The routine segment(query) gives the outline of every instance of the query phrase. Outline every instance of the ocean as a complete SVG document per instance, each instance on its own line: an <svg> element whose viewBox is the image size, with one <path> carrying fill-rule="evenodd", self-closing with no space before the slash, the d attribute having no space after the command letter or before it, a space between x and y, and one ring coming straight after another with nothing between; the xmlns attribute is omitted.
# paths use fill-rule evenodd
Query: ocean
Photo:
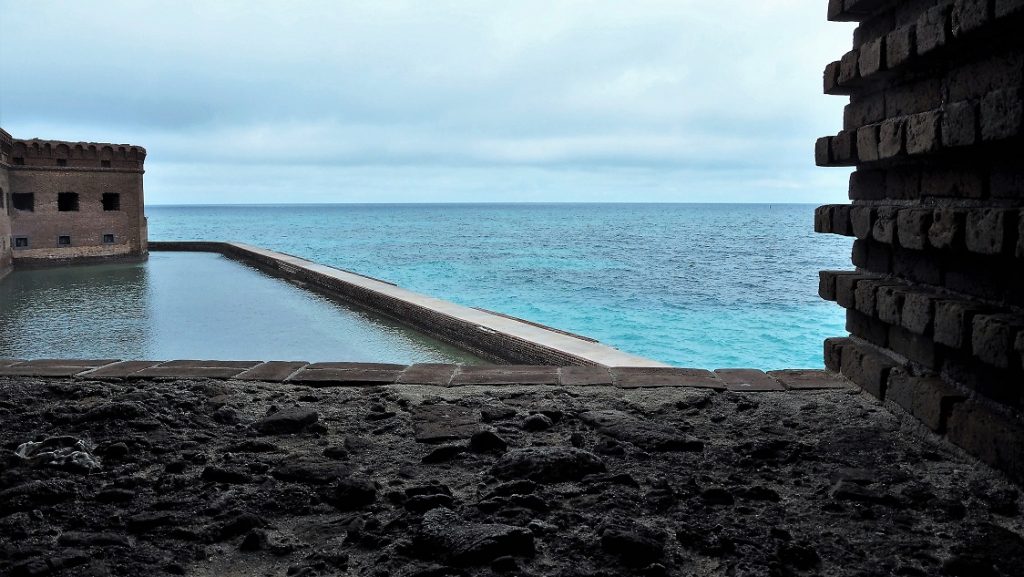
<svg viewBox="0 0 1024 577"><path fill-rule="evenodd" d="M710 368L753 367L764 369L823 366L822 341L829 336L845 335L843 309L817 297L818 270L849 268L850 239L813 233L813 205L747 204L337 204L329 205L183 206L147 206L150 240L222 240L249 243L393 282L403 287L466 305L485 308L595 338L616 348L678 366Z"/></svg>

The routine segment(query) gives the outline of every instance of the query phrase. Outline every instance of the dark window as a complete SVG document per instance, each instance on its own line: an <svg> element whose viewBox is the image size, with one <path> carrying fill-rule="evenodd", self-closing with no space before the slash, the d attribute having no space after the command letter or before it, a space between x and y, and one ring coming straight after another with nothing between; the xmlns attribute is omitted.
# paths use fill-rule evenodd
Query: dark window
<svg viewBox="0 0 1024 577"><path fill-rule="evenodd" d="M68 192L58 193L58 211L79 211L79 197L78 193Z"/></svg>
<svg viewBox="0 0 1024 577"><path fill-rule="evenodd" d="M13 193L11 196L11 203L13 208L17 210L30 212L34 211L34 193Z"/></svg>
<svg viewBox="0 0 1024 577"><path fill-rule="evenodd" d="M14 157L13 160L13 164L16 165L24 165L24 158L22 157Z"/></svg>
<svg viewBox="0 0 1024 577"><path fill-rule="evenodd" d="M14 237L14 248L25 248L29 247L29 242L28 237Z"/></svg>
<svg viewBox="0 0 1024 577"><path fill-rule="evenodd" d="M101 160L101 167L108 168L112 167L111 166L111 161L109 160Z"/></svg>
<svg viewBox="0 0 1024 577"><path fill-rule="evenodd" d="M67 166L67 160L65 159L57 159L57 165L60 166Z"/></svg>
<svg viewBox="0 0 1024 577"><path fill-rule="evenodd" d="M102 205L104 211L120 211L120 193L102 193Z"/></svg>
<svg viewBox="0 0 1024 577"><path fill-rule="evenodd" d="M113 234L103 234L103 238L102 239L104 244L114 244L115 242L115 235Z"/></svg>
<svg viewBox="0 0 1024 577"><path fill-rule="evenodd" d="M0 188L0 208L4 208L5 206L5 195L2 188Z"/></svg>
<svg viewBox="0 0 1024 577"><path fill-rule="evenodd" d="M71 246L71 237L66 235L62 235L58 237L57 242L58 246Z"/></svg>

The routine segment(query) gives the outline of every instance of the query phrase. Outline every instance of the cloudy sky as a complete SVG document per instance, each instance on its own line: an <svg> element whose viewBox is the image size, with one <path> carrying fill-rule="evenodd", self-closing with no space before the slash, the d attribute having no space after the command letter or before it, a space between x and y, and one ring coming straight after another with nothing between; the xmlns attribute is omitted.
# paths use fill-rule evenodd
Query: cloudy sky
<svg viewBox="0 0 1024 577"><path fill-rule="evenodd" d="M125 142L147 147L146 200L154 205L204 203L608 201L707 202L831 202L844 200L848 171L813 167L813 139L840 129L843 98L821 95L821 69L849 48L852 26L825 22L825 0L585 0L240 1L168 2L133 1L32 2L0 0L0 124L16 137Z"/></svg>

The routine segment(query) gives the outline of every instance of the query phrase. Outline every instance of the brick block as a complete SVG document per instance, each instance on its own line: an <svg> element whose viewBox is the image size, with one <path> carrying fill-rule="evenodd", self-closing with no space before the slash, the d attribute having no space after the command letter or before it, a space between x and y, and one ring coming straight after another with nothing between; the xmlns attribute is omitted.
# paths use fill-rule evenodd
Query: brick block
<svg viewBox="0 0 1024 577"><path fill-rule="evenodd" d="M913 115L908 119L906 129L906 149L908 154L915 155L935 153L941 147L940 132L941 113L937 110Z"/></svg>
<svg viewBox="0 0 1024 577"><path fill-rule="evenodd" d="M899 325L901 312L906 289L899 286L881 286L877 288L876 299L876 309L877 317L886 324L893 325Z"/></svg>
<svg viewBox="0 0 1024 577"><path fill-rule="evenodd" d="M993 91L1004 89L1018 89L1024 81L1024 71L1021 66L1024 62L1024 54L1017 51L998 55L994 54L980 60L971 60L950 70L945 77L946 102L957 102L980 99Z"/></svg>
<svg viewBox="0 0 1024 577"><path fill-rule="evenodd" d="M942 283L943 271L939 262L926 252L906 249L898 249L893 251L892 260L892 272L896 275L911 281L938 286Z"/></svg>
<svg viewBox="0 0 1024 577"><path fill-rule="evenodd" d="M954 405L965 400L966 396L954 386L947 383L937 376L913 376L903 369L894 369L889 376L886 400L892 401L920 420L932 430L938 432L943 432L946 427L946 420L952 411Z"/></svg>
<svg viewBox="0 0 1024 577"><path fill-rule="evenodd" d="M945 108L941 123L942 146L948 147L969 146L976 142L978 129L975 106L972 102L965 101L948 104Z"/></svg>
<svg viewBox="0 0 1024 577"><path fill-rule="evenodd" d="M925 77L919 80L910 83L896 85L886 89L884 98L885 102L885 117L892 118L934 110L940 108L944 101L945 92L943 83L939 77Z"/></svg>
<svg viewBox="0 0 1024 577"><path fill-rule="evenodd" d="M939 249L958 249L963 247L963 243L965 223L965 215L962 210L954 209L936 209L933 213L931 223L928 232L928 243L933 247Z"/></svg>
<svg viewBox="0 0 1024 577"><path fill-rule="evenodd" d="M903 301L903 307L901 313L901 326L911 332L918 335L925 335L931 333L934 315L934 296L923 291L907 292Z"/></svg>
<svg viewBox="0 0 1024 577"><path fill-rule="evenodd" d="M994 16L997 18L1002 18L1014 14L1024 13L1024 0L995 0L994 5Z"/></svg>
<svg viewBox="0 0 1024 577"><path fill-rule="evenodd" d="M869 259L869 252L870 248L867 242L857 239L852 243L851 258L851 262L856 268L865 268Z"/></svg>
<svg viewBox="0 0 1024 577"><path fill-rule="evenodd" d="M867 95L855 95L851 101L844 109L844 120L843 129L852 130L868 124L878 123L887 118L884 93L878 92Z"/></svg>
<svg viewBox="0 0 1024 577"><path fill-rule="evenodd" d="M844 165L849 165L856 164L857 160L856 143L856 131L844 130L831 139L830 145L833 164Z"/></svg>
<svg viewBox="0 0 1024 577"><path fill-rule="evenodd" d="M835 280L836 288L836 303L847 309L855 307L855 290L857 283L865 278L863 275L855 274L837 276Z"/></svg>
<svg viewBox="0 0 1024 577"><path fill-rule="evenodd" d="M885 54L884 35L861 45L859 49L858 68L860 77L866 77L877 73L885 68L885 63L884 58Z"/></svg>
<svg viewBox="0 0 1024 577"><path fill-rule="evenodd" d="M888 273L892 272L892 251L891 246L868 241L858 241L855 242L861 242L868 246L867 259L866 263L863 267L873 272L882 273Z"/></svg>
<svg viewBox="0 0 1024 577"><path fill-rule="evenodd" d="M985 191L985 176L980 169L945 168L931 167L921 173L921 195L948 198L970 198L974 199L983 198Z"/></svg>
<svg viewBox="0 0 1024 577"><path fill-rule="evenodd" d="M879 125L867 125L856 130L858 156L861 162L871 162L879 160Z"/></svg>
<svg viewBox="0 0 1024 577"><path fill-rule="evenodd" d="M844 204L834 206L831 212L831 233L847 236L852 235L850 219L851 205Z"/></svg>
<svg viewBox="0 0 1024 577"><path fill-rule="evenodd" d="M858 79L859 77L859 55L857 50L851 50L842 56L840 63L840 67L838 77L838 85L846 85Z"/></svg>
<svg viewBox="0 0 1024 577"><path fill-rule="evenodd" d="M902 65L908 61L914 56L916 52L914 27L911 25L898 28L887 34L885 43L886 49L886 65L891 69Z"/></svg>
<svg viewBox="0 0 1024 577"><path fill-rule="evenodd" d="M896 232L896 222L898 211L897 207L878 207L875 212L875 219L872 228L872 238L879 242L887 244L892 244L895 238Z"/></svg>
<svg viewBox="0 0 1024 577"><path fill-rule="evenodd" d="M972 325L971 342L973 354L984 362L996 367L1007 369L1013 369L1019 366L1020 358L1015 349L1017 335L1024 327L1024 320L1021 316L1009 314L979 314L973 317Z"/></svg>
<svg viewBox="0 0 1024 577"><path fill-rule="evenodd" d="M847 309L845 328L850 333L880 347L885 347L888 343L888 327L884 324L853 309Z"/></svg>
<svg viewBox="0 0 1024 577"><path fill-rule="evenodd" d="M936 369L938 359L934 342L930 338L914 334L899 326L889 326L888 347L893 351L905 357L930 369Z"/></svg>
<svg viewBox="0 0 1024 577"><path fill-rule="evenodd" d="M849 184L849 198L852 200L879 200L885 197L885 171L867 170L859 169L851 173Z"/></svg>
<svg viewBox="0 0 1024 577"><path fill-rule="evenodd" d="M874 211L873 207L867 206L851 206L850 211L850 220L851 232L856 238L864 240L870 238L872 229L872 218Z"/></svg>
<svg viewBox="0 0 1024 577"><path fill-rule="evenodd" d="M854 271L836 271L824 270L819 272L819 295L823 300L836 301L837 279L840 276L855 275L861 274Z"/></svg>
<svg viewBox="0 0 1024 577"><path fill-rule="evenodd" d="M1019 419L995 410L975 400L968 400L954 405L947 421L946 438L966 451L988 464L1005 472L1018 483L1024 482L1024 426Z"/></svg>
<svg viewBox="0 0 1024 577"><path fill-rule="evenodd" d="M1005 139L1021 135L1024 130L1024 106L1018 89L1006 89L994 91L988 94L981 100L980 109L980 130L982 139L988 141Z"/></svg>
<svg viewBox="0 0 1024 577"><path fill-rule="evenodd" d="M825 366L829 369L835 371L840 371L843 351L847 347L852 345L851 339L844 337L831 337L824 340L824 356Z"/></svg>
<svg viewBox="0 0 1024 577"><path fill-rule="evenodd" d="M877 312L877 305L876 298L878 288L882 286L902 286L901 282L889 280L865 280L857 284L855 292L855 309L868 316L875 316Z"/></svg>
<svg viewBox="0 0 1024 577"><path fill-rule="evenodd" d="M952 10L951 21L951 32L954 37L959 37L963 35L968 34L980 28L989 22L990 18L990 12L989 10L990 0L956 0Z"/></svg>
<svg viewBox="0 0 1024 577"><path fill-rule="evenodd" d="M1019 199L1024 198L1024 167L1020 167L1011 165L1001 165L993 167L989 180L990 193L992 197L999 198L1010 198Z"/></svg>
<svg viewBox="0 0 1024 577"><path fill-rule="evenodd" d="M826 94L842 94L846 92L838 86L838 82L840 67L840 61L835 61L826 65L823 74L823 92Z"/></svg>
<svg viewBox="0 0 1024 577"><path fill-rule="evenodd" d="M898 212L896 229L900 245L906 248L918 250L924 250L928 244L928 234L933 212L931 209L909 208L911 209L900 209Z"/></svg>
<svg viewBox="0 0 1024 577"><path fill-rule="evenodd" d="M898 200L915 200L921 197L922 173L918 167L906 166L904 167L894 167L886 171L886 181L885 188L887 198Z"/></svg>
<svg viewBox="0 0 1024 577"><path fill-rule="evenodd" d="M899 365L893 360L879 353L871 351L864 347L851 345L843 349L841 373L867 392L880 399L884 398L889 373Z"/></svg>
<svg viewBox="0 0 1024 577"><path fill-rule="evenodd" d="M831 233L832 217L831 215L834 205L824 205L816 208L814 215L814 230L818 233Z"/></svg>
<svg viewBox="0 0 1024 577"><path fill-rule="evenodd" d="M916 22L916 47L918 55L923 55L945 45L949 36L949 7L941 4L923 12Z"/></svg>
<svg viewBox="0 0 1024 577"><path fill-rule="evenodd" d="M1006 209L972 209L967 212L965 243L968 249L972 252L983 254L1000 254L1010 248L1012 237L1011 224L1015 228L1017 215L1015 211Z"/></svg>
<svg viewBox="0 0 1024 577"><path fill-rule="evenodd" d="M905 151L905 136L906 120L899 118L887 120L880 125L879 133L878 157L881 159L886 159L898 156Z"/></svg>
<svg viewBox="0 0 1024 577"><path fill-rule="evenodd" d="M832 160L830 148L831 137L819 137L815 143L815 162L817 166L829 166Z"/></svg>

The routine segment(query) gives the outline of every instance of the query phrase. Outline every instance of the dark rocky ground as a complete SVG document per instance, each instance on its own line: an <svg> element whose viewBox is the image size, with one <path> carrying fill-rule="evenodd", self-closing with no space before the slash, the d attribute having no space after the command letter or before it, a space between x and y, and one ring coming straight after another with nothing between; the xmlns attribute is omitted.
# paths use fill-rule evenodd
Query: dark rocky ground
<svg viewBox="0 0 1024 577"><path fill-rule="evenodd" d="M310 388L287 385L205 380L115 383L51 379L0 379L0 575L344 575L441 577L451 575L611 576L616 575L1021 575L1024 571L1024 545L1018 491L994 473L867 398L852 391L737 393L678 388L624 390L607 387L464 387ZM67 435L31 449L22 443Z"/></svg>

